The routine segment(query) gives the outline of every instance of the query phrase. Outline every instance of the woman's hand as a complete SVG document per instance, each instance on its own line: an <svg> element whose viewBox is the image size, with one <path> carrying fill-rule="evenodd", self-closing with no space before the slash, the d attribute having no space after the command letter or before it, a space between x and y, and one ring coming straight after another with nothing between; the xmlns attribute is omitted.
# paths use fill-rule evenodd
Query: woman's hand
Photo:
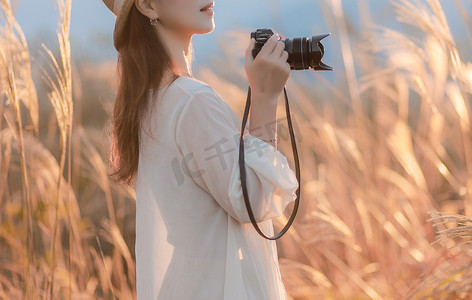
<svg viewBox="0 0 472 300"><path fill-rule="evenodd" d="M269 100L277 99L284 87L290 75L291 70L290 65L287 61L288 53L285 49L285 44L280 39L278 34L274 34L265 43L255 59L253 58L252 53L255 43L255 39L251 38L250 44L246 51L245 69L252 94L259 96L253 99L271 99Z"/></svg>

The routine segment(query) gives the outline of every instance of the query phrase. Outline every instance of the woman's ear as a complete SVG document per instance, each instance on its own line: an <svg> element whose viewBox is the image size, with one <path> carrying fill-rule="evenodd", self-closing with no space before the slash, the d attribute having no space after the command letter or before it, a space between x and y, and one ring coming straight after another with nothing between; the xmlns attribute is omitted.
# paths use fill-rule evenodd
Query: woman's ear
<svg viewBox="0 0 472 300"><path fill-rule="evenodd" d="M135 5L138 10L139 11L150 19L156 19L159 17L157 9L156 10L155 0L135 0Z"/></svg>

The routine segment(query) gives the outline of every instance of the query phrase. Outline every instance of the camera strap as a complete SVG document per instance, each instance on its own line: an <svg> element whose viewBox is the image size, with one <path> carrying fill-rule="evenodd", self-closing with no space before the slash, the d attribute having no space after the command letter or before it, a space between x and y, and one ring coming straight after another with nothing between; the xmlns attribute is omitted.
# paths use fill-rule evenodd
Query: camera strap
<svg viewBox="0 0 472 300"><path fill-rule="evenodd" d="M296 191L297 196L292 213L285 227L277 234L272 237L266 236L261 230L257 224L252 209L250 205L246 183L246 171L244 157L244 143L243 136L248 117L250 106L251 90L248 86L248 94L242 124L240 139L239 158L239 162L241 182L245 204L252 224L258 233L263 237L270 240L276 240L285 234L294 221L299 206L300 190L300 174L298 154L291 121L288 98L285 86L284 85L285 106L288 126L290 134L291 144L295 162L296 175L299 186Z"/></svg>

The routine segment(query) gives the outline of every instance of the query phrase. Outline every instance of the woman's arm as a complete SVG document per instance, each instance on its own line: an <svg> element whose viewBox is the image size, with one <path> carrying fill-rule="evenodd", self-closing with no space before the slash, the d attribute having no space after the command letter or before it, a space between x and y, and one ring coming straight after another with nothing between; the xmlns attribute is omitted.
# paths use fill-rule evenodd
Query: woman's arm
<svg viewBox="0 0 472 300"><path fill-rule="evenodd" d="M177 121L175 134L176 144L183 157L185 172L193 181L212 196L226 212L241 223L251 223L245 206L240 177L239 160L240 129L234 123L232 118L223 107L222 100L208 87L193 94L185 104ZM286 157L272 146L248 133L244 137L246 180L250 201L257 223L282 215L286 206L296 199L296 190L298 186L298 182L294 173L290 168Z"/></svg>
<svg viewBox="0 0 472 300"><path fill-rule="evenodd" d="M272 96L268 96L261 94L255 94L250 97L259 100L257 101L251 101L250 117L249 126L249 133L262 139L267 141L275 139L277 136L277 122L276 118L278 97ZM277 148L277 144L276 140L271 142L267 142L273 145L276 150ZM261 98L272 98L270 99L265 99L261 102Z"/></svg>

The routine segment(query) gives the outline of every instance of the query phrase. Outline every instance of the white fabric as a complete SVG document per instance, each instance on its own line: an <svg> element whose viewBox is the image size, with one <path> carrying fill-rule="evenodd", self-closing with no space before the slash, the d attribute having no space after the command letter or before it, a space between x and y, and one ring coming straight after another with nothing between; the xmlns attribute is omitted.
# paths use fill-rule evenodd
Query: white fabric
<svg viewBox="0 0 472 300"><path fill-rule="evenodd" d="M280 274L275 241L266 240L255 231L246 212L239 173L239 141L241 120L213 88L202 81L188 77L180 77L167 88L160 88L157 95L150 89L149 98L153 104L143 124L149 133L148 120L154 140L143 130L136 186L136 272L138 300L285 300L287 296ZM245 157L248 193L256 219L265 235L274 236L272 218L281 215L287 205L296 199L297 180L284 155L268 143L245 132ZM221 156L215 156L217 149L221 150Z"/></svg>

